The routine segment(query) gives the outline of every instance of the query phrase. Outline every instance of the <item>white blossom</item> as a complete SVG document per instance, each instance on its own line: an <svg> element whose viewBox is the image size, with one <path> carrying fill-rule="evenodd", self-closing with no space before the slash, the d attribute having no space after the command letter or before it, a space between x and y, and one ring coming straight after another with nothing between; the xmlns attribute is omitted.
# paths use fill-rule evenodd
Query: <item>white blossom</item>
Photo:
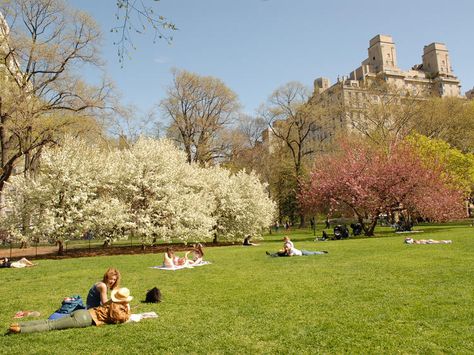
<svg viewBox="0 0 474 355"><path fill-rule="evenodd" d="M160 240L190 242L203 241L215 238L222 240L238 240L248 235L255 236L271 224L275 210L275 205L268 196L265 186L260 183L256 175L243 172L233 175L228 171L219 167L205 168L187 163L185 154L167 140L140 139L128 149L105 150L95 146L91 146L80 140L67 137L61 146L45 150L36 178L32 181L19 176L12 179L7 195L7 204L11 212L5 222L10 233L18 240L31 240L35 238L59 241L80 237L88 230L97 238L115 240L132 235L139 238L144 244Z"/></svg>

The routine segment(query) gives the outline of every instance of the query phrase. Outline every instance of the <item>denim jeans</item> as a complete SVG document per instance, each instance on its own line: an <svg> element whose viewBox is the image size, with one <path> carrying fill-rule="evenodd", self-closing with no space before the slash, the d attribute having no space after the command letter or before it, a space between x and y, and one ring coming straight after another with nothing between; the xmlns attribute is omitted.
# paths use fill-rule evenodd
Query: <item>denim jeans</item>
<svg viewBox="0 0 474 355"><path fill-rule="evenodd" d="M313 251L301 250L303 256L314 255L326 254L324 252L320 251Z"/></svg>
<svg viewBox="0 0 474 355"><path fill-rule="evenodd" d="M24 322L19 323L21 331L19 332L24 333L43 332L45 331L72 328L85 327L93 325L93 321L90 313L86 310L78 310L73 312L69 315L65 317L57 319L51 320L39 320Z"/></svg>

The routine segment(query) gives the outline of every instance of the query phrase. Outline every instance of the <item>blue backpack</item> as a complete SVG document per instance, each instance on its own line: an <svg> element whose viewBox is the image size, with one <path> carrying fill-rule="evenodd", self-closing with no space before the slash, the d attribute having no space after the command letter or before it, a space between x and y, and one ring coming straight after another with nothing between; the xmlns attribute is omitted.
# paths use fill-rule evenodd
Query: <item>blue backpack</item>
<svg viewBox="0 0 474 355"><path fill-rule="evenodd" d="M74 296L64 298L62 302L61 307L52 314L48 319L54 319L61 318L77 310L81 309L85 309L82 298L78 295L74 295Z"/></svg>

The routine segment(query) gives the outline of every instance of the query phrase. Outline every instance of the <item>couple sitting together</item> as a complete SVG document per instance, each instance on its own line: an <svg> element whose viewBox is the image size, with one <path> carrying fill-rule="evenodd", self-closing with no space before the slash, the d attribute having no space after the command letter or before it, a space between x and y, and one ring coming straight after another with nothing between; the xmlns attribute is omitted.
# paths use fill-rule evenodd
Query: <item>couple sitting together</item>
<svg viewBox="0 0 474 355"><path fill-rule="evenodd" d="M285 236L283 240L284 244L283 249L282 249L275 253L271 253L267 251L266 254L273 257L296 256L302 256L315 255L326 254L329 252L325 251L316 251L300 250L295 248L293 243L288 236Z"/></svg>
<svg viewBox="0 0 474 355"><path fill-rule="evenodd" d="M129 320L131 314L129 302L133 299L128 288L119 288L120 274L118 270L110 267L105 274L103 280L94 284L89 292L87 299L87 309L79 309L61 318L44 320L37 320L10 324L9 334L42 332L52 330L56 330L92 326L99 326L105 324L114 324L123 323ZM107 290L111 290L111 296L109 301L107 294Z"/></svg>
<svg viewBox="0 0 474 355"><path fill-rule="evenodd" d="M198 265L202 263L204 254L203 251L202 246L199 242L192 250L185 253L184 257L180 257L175 254L172 248L167 248L167 249L164 255L163 266L167 268L186 267ZM192 253L192 258L187 257Z"/></svg>

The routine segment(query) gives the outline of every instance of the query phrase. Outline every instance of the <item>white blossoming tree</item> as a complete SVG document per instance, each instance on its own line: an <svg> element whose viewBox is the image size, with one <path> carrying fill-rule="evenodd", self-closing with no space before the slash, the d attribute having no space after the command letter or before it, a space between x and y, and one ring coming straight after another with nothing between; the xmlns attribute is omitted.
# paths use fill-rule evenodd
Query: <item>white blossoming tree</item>
<svg viewBox="0 0 474 355"><path fill-rule="evenodd" d="M29 239L46 240L57 242L59 248L58 253L62 253L64 241L73 238L80 237L86 230L92 226L97 218L102 217L99 223L105 229L109 225L103 222L112 219L117 211L110 208L104 208L106 203L97 201L101 196L109 169L104 168L104 161L105 153L96 147L89 146L83 141L67 137L61 145L46 149L42 156L39 172L34 180L16 176L12 181L10 190L17 192L15 197L8 195L8 206L11 212L6 220L17 222L8 224L10 233L21 240ZM22 208L14 208L17 201L24 201ZM26 213L30 213L27 221L24 217Z"/></svg>
<svg viewBox="0 0 474 355"><path fill-rule="evenodd" d="M128 149L106 150L67 136L62 145L44 151L38 173L34 180L16 176L8 187L7 201L10 212L5 224L10 232L17 240L26 241L34 239L56 241L61 252L65 240L83 236L86 231L91 231L95 238L111 241L132 236L138 237L144 246L157 241L179 240L184 243L211 240L235 241L248 236L256 236L273 221L275 205L268 197L265 186L260 183L256 175L243 172L233 175L228 171L219 167L205 168L186 162L186 155L167 140L140 139Z"/></svg>
<svg viewBox="0 0 474 355"><path fill-rule="evenodd" d="M274 202L269 198L266 190L266 186L262 184L254 173L248 174L242 171L235 175L231 175L229 171L221 168L215 168L206 170L207 184L210 194L214 197L216 207L212 215L216 218L216 223L213 228L215 241L224 240L233 241L245 238L247 236L259 236L264 228L270 226L274 218L276 208Z"/></svg>
<svg viewBox="0 0 474 355"><path fill-rule="evenodd" d="M12 178L11 182L6 185L5 194L6 199L5 204L8 208L8 216L4 216L0 223L6 231L7 229L11 241L20 242L22 247L26 247L30 240L36 239L34 232L33 227L39 218L39 212L35 207L37 204L31 191L36 187L33 181L24 179L23 175Z"/></svg>
<svg viewBox="0 0 474 355"><path fill-rule="evenodd" d="M213 208L213 201L205 189L200 177L199 170L195 165L187 163L185 154L176 148L169 140L141 139L129 149L122 151L121 165L116 190L129 207L132 220L135 227L134 233L145 243L150 243L158 239L164 241L175 239L185 242L203 240L211 238L210 231L214 222L211 212Z"/></svg>

